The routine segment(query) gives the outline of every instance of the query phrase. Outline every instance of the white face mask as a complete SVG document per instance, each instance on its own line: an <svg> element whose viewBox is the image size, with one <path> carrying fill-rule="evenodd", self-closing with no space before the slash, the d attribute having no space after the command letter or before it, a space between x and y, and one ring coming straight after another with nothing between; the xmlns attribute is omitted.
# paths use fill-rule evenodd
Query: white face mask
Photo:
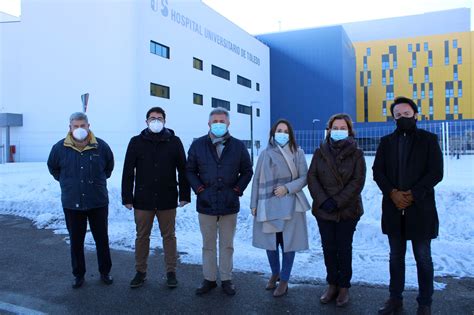
<svg viewBox="0 0 474 315"><path fill-rule="evenodd" d="M163 122L162 122L158 120L154 120L149 123L149 128L153 133L157 133L161 132L164 126Z"/></svg>
<svg viewBox="0 0 474 315"><path fill-rule="evenodd" d="M86 129L82 128L76 128L78 129L74 129L72 133L73 137L78 141L83 141L88 135L88 131Z"/></svg>

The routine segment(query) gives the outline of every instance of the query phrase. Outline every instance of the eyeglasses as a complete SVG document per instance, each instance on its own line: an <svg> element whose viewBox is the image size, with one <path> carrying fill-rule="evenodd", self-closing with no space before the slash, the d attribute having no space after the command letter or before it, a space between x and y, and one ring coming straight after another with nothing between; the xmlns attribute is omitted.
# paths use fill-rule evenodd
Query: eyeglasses
<svg viewBox="0 0 474 315"><path fill-rule="evenodd" d="M154 121L158 121L157 120L161 122L164 122L164 118L160 117L156 118L157 117L151 117L147 119L147 122L150 123Z"/></svg>

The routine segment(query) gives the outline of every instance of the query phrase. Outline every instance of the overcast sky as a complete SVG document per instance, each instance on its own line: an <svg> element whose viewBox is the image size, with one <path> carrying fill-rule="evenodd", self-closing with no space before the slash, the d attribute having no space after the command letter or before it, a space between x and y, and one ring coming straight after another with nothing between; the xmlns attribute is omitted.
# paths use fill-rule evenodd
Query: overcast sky
<svg viewBox="0 0 474 315"><path fill-rule="evenodd" d="M341 0L202 0L206 4L251 34L257 34L313 27L384 18L418 14L422 13L463 7L472 8L473 0ZM474 24L471 17L471 30Z"/></svg>

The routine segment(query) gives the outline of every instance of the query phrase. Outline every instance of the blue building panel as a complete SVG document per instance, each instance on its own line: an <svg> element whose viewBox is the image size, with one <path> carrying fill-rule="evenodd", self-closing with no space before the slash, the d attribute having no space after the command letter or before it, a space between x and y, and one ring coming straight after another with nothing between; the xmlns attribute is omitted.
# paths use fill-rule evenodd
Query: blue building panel
<svg viewBox="0 0 474 315"><path fill-rule="evenodd" d="M323 129L330 116L336 113L345 112L355 118L356 104L355 73L356 65L354 48L342 26L326 27L260 35L256 37L270 48L271 123L280 118L286 118L292 123L295 130Z"/></svg>

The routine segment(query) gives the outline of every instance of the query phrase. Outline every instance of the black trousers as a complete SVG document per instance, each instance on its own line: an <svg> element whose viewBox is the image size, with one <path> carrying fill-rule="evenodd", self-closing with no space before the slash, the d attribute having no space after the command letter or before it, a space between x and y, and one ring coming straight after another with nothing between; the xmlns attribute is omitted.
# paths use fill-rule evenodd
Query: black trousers
<svg viewBox="0 0 474 315"><path fill-rule="evenodd" d="M327 275L326 279L329 284L338 286L344 288L350 288L351 286L350 282L352 277L352 243L354 234L358 220L342 220L338 222L319 219L317 218L318 225L320 233Z"/></svg>
<svg viewBox="0 0 474 315"><path fill-rule="evenodd" d="M427 239L425 240L412 240L412 248L416 263L418 280L419 292L417 300L420 305L431 305L434 288L433 282L434 278L434 271L431 253L431 239ZM389 288L391 297L399 299L403 299L402 294L404 290L405 278L405 256L407 245L407 240L401 237L391 236L389 234L390 256L390 283Z"/></svg>
<svg viewBox="0 0 474 315"><path fill-rule="evenodd" d="M84 252L84 242L87 229L87 223L89 220L89 224L96 246L96 250L100 274L108 275L111 269L112 265L109 246L108 231L108 206L91 209L86 211L80 210L64 209L66 223L70 239L71 261L74 277L84 277L86 270Z"/></svg>

